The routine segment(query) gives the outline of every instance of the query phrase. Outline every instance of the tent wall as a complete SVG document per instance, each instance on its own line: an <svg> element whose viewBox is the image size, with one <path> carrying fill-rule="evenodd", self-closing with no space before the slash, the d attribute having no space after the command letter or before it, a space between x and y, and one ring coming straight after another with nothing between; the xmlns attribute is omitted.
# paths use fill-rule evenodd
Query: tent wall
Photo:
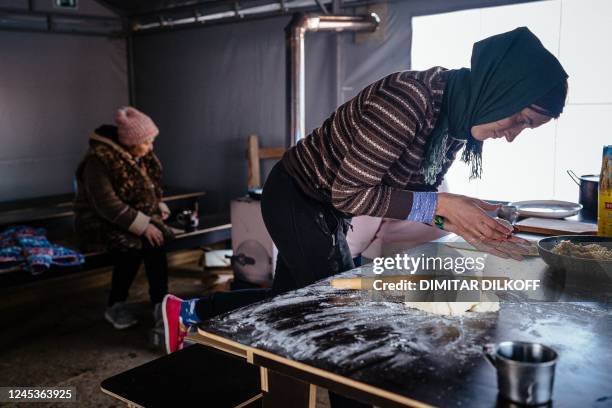
<svg viewBox="0 0 612 408"><path fill-rule="evenodd" d="M0 124L0 201L4 201L71 192L74 171L87 146L87 136L96 125L112 120L113 110L128 102L127 86L125 41L94 37L14 32L0 32Z"/></svg>
<svg viewBox="0 0 612 408"><path fill-rule="evenodd" d="M166 184L207 190L206 211L224 210L229 200L244 193L247 173L245 155L246 136L258 133L264 146L281 146L285 138L285 51L284 28L290 20L287 16L136 36L134 41L135 103L158 123L162 133L157 143L157 150L164 164ZM111 121L114 109L128 102L126 40L97 37L0 31L0 120L3 126L0 132L0 201L71 192L74 168L87 147L87 136L97 124ZM413 15L443 12L463 8L504 4L516 1L488 0L416 0L391 2L382 10L384 23L382 32L369 36L339 35L316 33L306 34L306 128L308 133L321 124L334 108L354 95L367 84L387 74L410 67L411 19ZM78 13L108 15L112 13L91 0L80 0ZM28 1L0 0L2 7L27 7ZM51 0L35 0L35 10L51 10Z"/></svg>
<svg viewBox="0 0 612 408"><path fill-rule="evenodd" d="M135 37L135 85L136 105L154 118L160 128L160 134L156 146L163 164L166 183L178 186L204 189L209 193L205 202L208 210L217 211L226 208L230 199L245 194L247 181L246 158L246 138L251 133L260 134L263 146L282 146L284 142L285 122L285 43L283 30L289 18L275 18L240 24L223 25ZM333 109L332 98L335 94L334 67L326 60L331 54L329 35L309 35L307 42L307 129L311 129Z"/></svg>
<svg viewBox="0 0 612 408"><path fill-rule="evenodd" d="M137 36L135 40L135 93L137 106L151 115L159 124L161 131L157 149L164 165L166 184L207 190L207 211L220 211L227 207L229 200L245 193L247 173L245 154L247 136L252 133L259 134L264 146L281 146L285 139L285 52L284 29L290 19L283 17L234 24L229 24ZM306 133L321 125L334 108L354 95L369 83L395 71L410 69L411 19L413 15L442 12L463 8L507 4L511 1L462 0L458 1L394 1L381 9L384 24L382 33L368 36L341 33L338 44L334 34L308 33L306 39Z"/></svg>
<svg viewBox="0 0 612 408"><path fill-rule="evenodd" d="M521 0L401 0L389 2L386 6L374 6L373 11L379 13L383 22L381 35L375 35L371 40L360 41L353 36L341 36L340 60L341 74L338 83L339 89L340 103L349 99L358 93L362 88L386 75L396 71L410 69L411 65L412 27L412 17L416 16L442 13L473 8L488 7L516 3L523 3L529 1Z"/></svg>

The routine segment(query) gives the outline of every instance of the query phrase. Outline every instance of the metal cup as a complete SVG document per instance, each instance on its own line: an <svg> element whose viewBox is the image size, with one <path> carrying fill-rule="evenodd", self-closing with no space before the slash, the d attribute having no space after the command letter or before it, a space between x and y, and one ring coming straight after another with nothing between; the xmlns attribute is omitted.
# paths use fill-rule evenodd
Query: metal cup
<svg viewBox="0 0 612 408"><path fill-rule="evenodd" d="M191 231L197 227L199 222L198 215L191 210L184 210L177 214L177 220L187 231Z"/></svg>
<svg viewBox="0 0 612 408"><path fill-rule="evenodd" d="M497 216L508 221L512 224L514 225L514 224L517 220L519 216L519 212L517 207L508 205L502 205L498 211Z"/></svg>
<svg viewBox="0 0 612 408"><path fill-rule="evenodd" d="M508 341L497 344L485 344L483 348L486 359L497 369L498 388L501 397L523 405L539 405L548 403L552 398L555 366L559 355L551 348L538 343Z"/></svg>

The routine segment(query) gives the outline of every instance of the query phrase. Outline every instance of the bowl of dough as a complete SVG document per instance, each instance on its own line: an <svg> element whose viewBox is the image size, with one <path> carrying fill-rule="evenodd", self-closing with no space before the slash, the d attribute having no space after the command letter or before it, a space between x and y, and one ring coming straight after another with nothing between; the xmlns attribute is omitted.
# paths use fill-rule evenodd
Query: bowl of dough
<svg viewBox="0 0 612 408"><path fill-rule="evenodd" d="M587 276L597 275L612 278L612 237L608 237L591 235L564 235L548 237L540 240L537 245L541 257L551 268L569 273L583 274Z"/></svg>

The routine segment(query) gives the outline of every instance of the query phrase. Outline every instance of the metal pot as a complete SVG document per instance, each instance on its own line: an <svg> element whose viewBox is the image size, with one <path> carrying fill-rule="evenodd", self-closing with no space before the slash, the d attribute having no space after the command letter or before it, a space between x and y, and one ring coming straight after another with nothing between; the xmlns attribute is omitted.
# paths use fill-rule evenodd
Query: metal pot
<svg viewBox="0 0 612 408"><path fill-rule="evenodd" d="M581 212L581 219L588 221L597 221L598 201L598 197L599 175L583 175L579 177L571 170L567 170L568 174L579 187L579 203L583 205L583 208Z"/></svg>

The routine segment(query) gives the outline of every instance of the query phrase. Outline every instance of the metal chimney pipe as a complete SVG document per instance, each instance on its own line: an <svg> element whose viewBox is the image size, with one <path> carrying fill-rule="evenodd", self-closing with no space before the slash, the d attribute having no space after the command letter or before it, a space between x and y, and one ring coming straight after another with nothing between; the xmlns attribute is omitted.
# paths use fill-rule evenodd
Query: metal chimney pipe
<svg viewBox="0 0 612 408"><path fill-rule="evenodd" d="M309 15L301 13L296 13L285 30L286 34L286 70L287 120L287 129L286 146L290 147L305 136L305 61L304 42L306 32L331 31L342 32L346 31L357 32L373 32L378 28L380 21L379 17L373 13L368 15L356 16L321 15Z"/></svg>

